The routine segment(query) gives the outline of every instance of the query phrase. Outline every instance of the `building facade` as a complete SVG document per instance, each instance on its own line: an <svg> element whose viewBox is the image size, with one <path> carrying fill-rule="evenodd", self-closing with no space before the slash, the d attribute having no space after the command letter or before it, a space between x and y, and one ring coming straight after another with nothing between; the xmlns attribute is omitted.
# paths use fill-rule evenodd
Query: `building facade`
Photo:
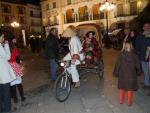
<svg viewBox="0 0 150 113"><path fill-rule="evenodd" d="M21 31L24 29L27 35L29 35L35 33L41 33L42 31L42 25L41 14L41 10L40 6L30 4L26 3L12 2L8 2L1 0L0 3L0 26L3 27L14 30L14 29L11 25L11 23L15 21L15 22L19 23L19 27L17 28L15 28L15 33L17 29L17 36L21 35L22 33Z"/></svg>
<svg viewBox="0 0 150 113"><path fill-rule="evenodd" d="M100 25L101 28L105 29L106 27L106 13L99 10L102 5L106 0L41 0L42 17L42 21L43 25L47 31L52 27L54 27L58 28L60 34L61 33L62 33L64 29L71 25L75 26L86 23L95 23L99 25ZM115 8L112 10L108 11L108 23L109 29L114 29L118 28L127 27L129 26L129 22L135 17L137 16L139 12L141 12L148 2L148 0L107 0L111 3L113 3L115 4Z"/></svg>
<svg viewBox="0 0 150 113"><path fill-rule="evenodd" d="M30 4L27 4L27 10L28 14L26 15L30 15L28 16L29 18L28 20L27 18L27 22L29 26L28 25L30 33L31 34L42 33L42 25L41 12L41 8L38 6Z"/></svg>

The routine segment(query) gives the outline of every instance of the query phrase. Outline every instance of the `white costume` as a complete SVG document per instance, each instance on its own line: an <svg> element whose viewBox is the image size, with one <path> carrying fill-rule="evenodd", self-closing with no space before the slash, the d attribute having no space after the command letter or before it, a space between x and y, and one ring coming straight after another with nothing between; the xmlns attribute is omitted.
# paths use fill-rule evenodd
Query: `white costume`
<svg viewBox="0 0 150 113"><path fill-rule="evenodd" d="M15 74L13 70L8 62L8 61L10 58L10 54L9 45L8 44L4 44L4 48L3 46L0 42L0 71L1 69L0 74L0 84L4 84L9 83L15 79L16 78Z"/></svg>
<svg viewBox="0 0 150 113"><path fill-rule="evenodd" d="M71 60L71 59L74 54L78 54L80 56L80 60L76 60L75 64L73 65L72 63L71 67L68 68L68 71L71 73L73 82L79 82L79 74L76 66L81 63L79 62L82 61L84 59L84 55L79 53L82 51L82 45L80 39L76 36L75 36L71 38L69 44L69 48L70 52L62 59L65 60Z"/></svg>

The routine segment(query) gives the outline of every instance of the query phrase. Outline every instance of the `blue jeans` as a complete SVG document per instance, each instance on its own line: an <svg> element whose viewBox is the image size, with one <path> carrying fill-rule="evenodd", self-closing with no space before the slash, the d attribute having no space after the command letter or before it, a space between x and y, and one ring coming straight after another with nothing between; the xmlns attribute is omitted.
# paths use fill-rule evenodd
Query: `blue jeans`
<svg viewBox="0 0 150 113"><path fill-rule="evenodd" d="M148 69L149 71L148 67L149 69L148 62L141 61L143 62L141 62L142 66L142 69L144 73L144 85L149 86L150 86L150 79L149 73Z"/></svg>
<svg viewBox="0 0 150 113"><path fill-rule="evenodd" d="M10 89L10 84L8 83L6 84L0 84L0 113L5 113L6 111L6 113L11 111L11 102Z"/></svg>
<svg viewBox="0 0 150 113"><path fill-rule="evenodd" d="M51 80L56 80L57 76L56 77L57 65L56 59L50 59L50 66L51 76Z"/></svg>

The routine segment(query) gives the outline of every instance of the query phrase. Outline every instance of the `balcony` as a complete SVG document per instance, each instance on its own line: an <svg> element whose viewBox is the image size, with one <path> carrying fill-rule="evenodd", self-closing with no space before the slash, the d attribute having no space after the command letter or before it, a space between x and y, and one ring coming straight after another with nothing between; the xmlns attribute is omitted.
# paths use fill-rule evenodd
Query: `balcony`
<svg viewBox="0 0 150 113"><path fill-rule="evenodd" d="M75 22L75 18L67 18L66 21L66 23L74 23Z"/></svg>
<svg viewBox="0 0 150 113"><path fill-rule="evenodd" d="M83 15L85 16L80 16L79 18L79 22L86 21L90 20L89 19L88 15Z"/></svg>
<svg viewBox="0 0 150 113"><path fill-rule="evenodd" d="M30 14L30 17L35 18L41 18L41 15L37 14Z"/></svg>
<svg viewBox="0 0 150 113"><path fill-rule="evenodd" d="M124 17L131 16L135 16L139 14L136 12L133 13L129 14L119 14L116 16L114 17Z"/></svg>
<svg viewBox="0 0 150 113"><path fill-rule="evenodd" d="M31 26L38 26L36 27L41 26L43 25L40 23L31 22Z"/></svg>

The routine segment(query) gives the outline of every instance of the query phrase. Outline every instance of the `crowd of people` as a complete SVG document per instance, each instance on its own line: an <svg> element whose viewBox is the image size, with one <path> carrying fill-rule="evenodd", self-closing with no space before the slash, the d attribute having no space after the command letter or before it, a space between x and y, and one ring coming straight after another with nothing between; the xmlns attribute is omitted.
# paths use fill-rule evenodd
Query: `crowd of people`
<svg viewBox="0 0 150 113"><path fill-rule="evenodd" d="M128 29L124 29L125 35L123 42L123 46L116 63L114 70L114 76L118 77L119 100L120 104L124 104L126 94L128 98L128 106L131 106L133 102L134 92L138 90L138 79L137 77L143 74L144 75L143 88L148 90L148 95L150 95L150 23L148 22L143 25L143 32L139 34L136 31ZM76 66L80 64L85 65L96 64L100 55L99 50L99 44L96 39L94 31L89 31L85 34L85 38L81 40L77 33L73 27L68 27L63 33L63 34L58 36L58 32L56 28L51 28L50 32L45 41L44 45L44 49L45 49L44 53L45 58L49 60L50 66L50 70L51 80L54 81L58 78L56 73L57 69L57 62L60 58L60 54L63 54L63 60L71 60L71 65L68 69L72 76L72 80L74 83L74 87L79 87L80 83L79 74ZM21 65L19 49L16 47L17 43L16 39L12 39L9 43L5 38L4 33L0 31L0 67L1 71L0 78L0 113L11 113L11 98L13 99L14 103L18 103L19 100L17 94L17 88L20 95L21 102L25 102L26 98L24 94L22 82L23 70L23 66ZM33 53L36 51L34 46L35 46L33 39L30 39L30 46ZM68 38L61 38L66 37Z"/></svg>
<svg viewBox="0 0 150 113"><path fill-rule="evenodd" d="M143 88L144 89L148 90L148 95L150 95L150 72L149 74L150 67L149 63L150 61L149 57L150 57L149 51L150 45L150 23L148 22L146 22L143 26L143 32L139 34L136 34L136 32L132 30L128 29L125 30L125 35L126 33L123 43L123 47L119 55L117 62L115 66L114 72L113 74L118 77L118 82L119 96L119 100L120 104L123 104L125 100L125 96L127 95L128 99L128 106L131 106L133 102L134 92L138 90L138 76L143 75L144 75Z"/></svg>
<svg viewBox="0 0 150 113"><path fill-rule="evenodd" d="M79 87L80 85L79 78L79 74L77 69L77 65L82 64L82 66L86 66L91 64L97 64L100 56L99 51L99 44L95 36L95 32L93 31L87 31L81 42L81 39L78 34L73 27L68 27L63 33L59 39L57 33L58 33L56 28L52 28L46 40L45 46L45 50L46 58L49 59L50 63L51 76L51 80L54 81L56 80L56 76L57 64L58 59L60 59L60 55L64 57L61 57L64 60L72 60L72 64L70 68L68 68L68 71L71 73L73 82L75 83L75 87ZM63 39L61 38L64 37Z"/></svg>

